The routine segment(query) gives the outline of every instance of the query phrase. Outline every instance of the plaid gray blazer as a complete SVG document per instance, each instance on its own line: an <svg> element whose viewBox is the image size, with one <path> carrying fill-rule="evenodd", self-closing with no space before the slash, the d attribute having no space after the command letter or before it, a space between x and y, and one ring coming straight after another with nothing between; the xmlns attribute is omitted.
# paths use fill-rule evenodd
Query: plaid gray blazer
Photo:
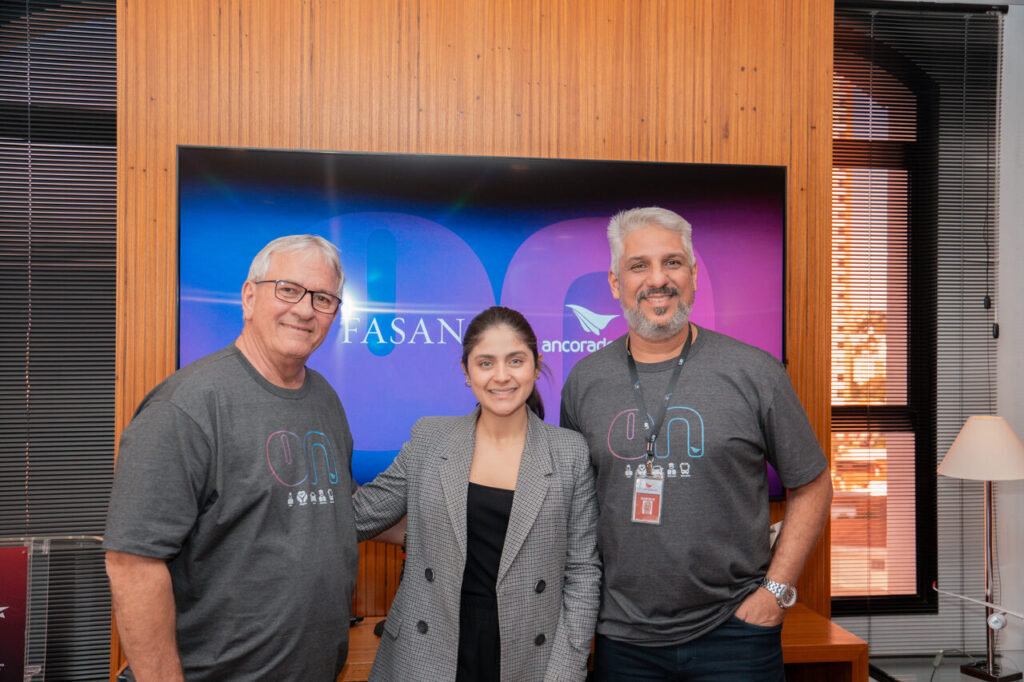
<svg viewBox="0 0 1024 682"><path fill-rule="evenodd" d="M578 433L547 424L530 412L526 441L497 578L497 592L501 645L501 679L505 681L583 680L599 604L601 571L596 545L597 507L593 473L585 440ZM389 468L358 491L354 498L356 525L360 541L373 537L408 515L405 571L389 613L370 679L392 682L455 680L456 671L461 583L466 560L467 535L466 524L467 494L477 412L463 417L424 417L414 425L411 436Z"/></svg>

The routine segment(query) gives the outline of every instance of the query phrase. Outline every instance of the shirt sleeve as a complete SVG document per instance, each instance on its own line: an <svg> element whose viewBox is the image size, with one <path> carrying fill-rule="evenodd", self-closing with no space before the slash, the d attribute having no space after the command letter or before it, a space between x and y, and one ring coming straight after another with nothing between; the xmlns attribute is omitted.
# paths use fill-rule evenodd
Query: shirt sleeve
<svg viewBox="0 0 1024 682"><path fill-rule="evenodd" d="M560 426L575 431L580 432L575 413L575 387L574 374L570 373L561 391L560 413Z"/></svg>
<svg viewBox="0 0 1024 682"><path fill-rule="evenodd" d="M785 371L780 366L779 373L765 419L765 432L768 460L777 471L781 481L786 488L795 488L810 482L824 470L828 463L806 414Z"/></svg>
<svg viewBox="0 0 1024 682"><path fill-rule="evenodd" d="M122 435L103 544L105 549L168 560L178 553L210 496L216 494L209 483L211 463L214 455L210 442L197 424L177 407L167 401L156 401L146 406L135 416Z"/></svg>
<svg viewBox="0 0 1024 682"><path fill-rule="evenodd" d="M358 540L361 542L376 536L396 524L408 511L408 498L410 467L410 459L416 457L415 453L421 450L423 441L422 430L426 419L422 418L414 424L410 439L403 446L389 467L365 485L359 487L353 498L353 506Z"/></svg>

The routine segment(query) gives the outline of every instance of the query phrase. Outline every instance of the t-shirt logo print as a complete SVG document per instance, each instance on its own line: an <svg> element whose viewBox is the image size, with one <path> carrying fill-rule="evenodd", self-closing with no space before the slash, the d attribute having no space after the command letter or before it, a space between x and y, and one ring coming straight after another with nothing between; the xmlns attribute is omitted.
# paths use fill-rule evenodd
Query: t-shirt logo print
<svg viewBox="0 0 1024 682"><path fill-rule="evenodd" d="M291 431L281 430L272 433L266 440L266 459L271 473L279 483L290 488L306 484L313 487L309 490L299 490L294 496L290 490L287 500L288 507L298 506L334 504L335 498L333 489L315 486L332 486L338 483L337 461L334 448L329 438L321 431L308 431L303 438ZM322 467L326 480L322 481L319 471Z"/></svg>
<svg viewBox="0 0 1024 682"><path fill-rule="evenodd" d="M703 418L697 410L682 406L668 407L664 424L655 445L655 460L675 460L668 463L667 477L690 477L691 460L703 458L705 451L705 438ZM638 419L639 409L631 408L620 412L613 417L608 429L607 442L609 452L615 457L622 460L639 460L645 457L645 431L644 422ZM649 416L647 423L653 422L653 418Z"/></svg>

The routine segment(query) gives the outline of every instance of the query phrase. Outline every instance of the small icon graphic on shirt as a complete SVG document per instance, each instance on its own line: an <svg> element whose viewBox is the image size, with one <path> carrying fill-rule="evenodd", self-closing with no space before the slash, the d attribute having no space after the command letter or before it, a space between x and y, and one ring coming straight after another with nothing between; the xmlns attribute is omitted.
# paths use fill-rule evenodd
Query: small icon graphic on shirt
<svg viewBox="0 0 1024 682"><path fill-rule="evenodd" d="M653 478L664 478L664 471L663 467L659 465L652 466L651 474Z"/></svg>
<svg viewBox="0 0 1024 682"><path fill-rule="evenodd" d="M289 492L287 500L287 506L290 508L294 506L295 502L293 496L291 492Z"/></svg>
<svg viewBox="0 0 1024 682"><path fill-rule="evenodd" d="M681 477L690 477L690 463L686 462L682 462L679 466L679 473Z"/></svg>
<svg viewBox="0 0 1024 682"><path fill-rule="evenodd" d="M646 465L638 464L636 471L636 475L641 478L647 478L647 470Z"/></svg>
<svg viewBox="0 0 1024 682"><path fill-rule="evenodd" d="M309 494L309 499L310 503L314 505L318 503L316 492L312 490Z"/></svg>
<svg viewBox="0 0 1024 682"><path fill-rule="evenodd" d="M667 469L667 477L672 478L678 477L677 471L674 463L670 462Z"/></svg>
<svg viewBox="0 0 1024 682"><path fill-rule="evenodd" d="M605 315L593 312L582 306L571 304L566 305L574 314L584 330L594 335L600 335L600 332L614 319L619 316L617 314L609 315Z"/></svg>
<svg viewBox="0 0 1024 682"><path fill-rule="evenodd" d="M334 504L334 494L332 489L328 489L327 493L329 500L330 504Z"/></svg>
<svg viewBox="0 0 1024 682"><path fill-rule="evenodd" d="M324 492L322 489L318 489L318 503L321 504L326 504L327 500Z"/></svg>
<svg viewBox="0 0 1024 682"><path fill-rule="evenodd" d="M625 470L625 475L628 479L633 477L633 472L630 465L628 464L627 463Z"/></svg>
<svg viewBox="0 0 1024 682"><path fill-rule="evenodd" d="M306 506L308 502L307 501L307 493L304 491L299 491L297 494L297 500L300 506Z"/></svg>

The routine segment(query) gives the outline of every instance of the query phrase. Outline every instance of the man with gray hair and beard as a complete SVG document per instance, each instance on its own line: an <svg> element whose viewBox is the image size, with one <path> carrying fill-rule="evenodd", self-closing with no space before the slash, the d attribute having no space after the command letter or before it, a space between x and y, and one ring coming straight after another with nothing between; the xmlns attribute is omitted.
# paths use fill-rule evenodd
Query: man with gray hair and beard
<svg viewBox="0 0 1024 682"><path fill-rule="evenodd" d="M570 373L562 392L561 424L586 436L597 476L599 546L605 570L595 649L594 673L597 681L656 680L691 681L784 680L780 629L786 609L795 602L798 577L823 528L833 493L827 461L782 365L768 353L689 322L698 277L689 223L672 211L653 207L626 210L613 217L608 227L611 256L609 282L613 296L621 302L629 333L579 362ZM772 463L789 492L785 522L773 552L769 545L769 517L766 461Z"/></svg>

